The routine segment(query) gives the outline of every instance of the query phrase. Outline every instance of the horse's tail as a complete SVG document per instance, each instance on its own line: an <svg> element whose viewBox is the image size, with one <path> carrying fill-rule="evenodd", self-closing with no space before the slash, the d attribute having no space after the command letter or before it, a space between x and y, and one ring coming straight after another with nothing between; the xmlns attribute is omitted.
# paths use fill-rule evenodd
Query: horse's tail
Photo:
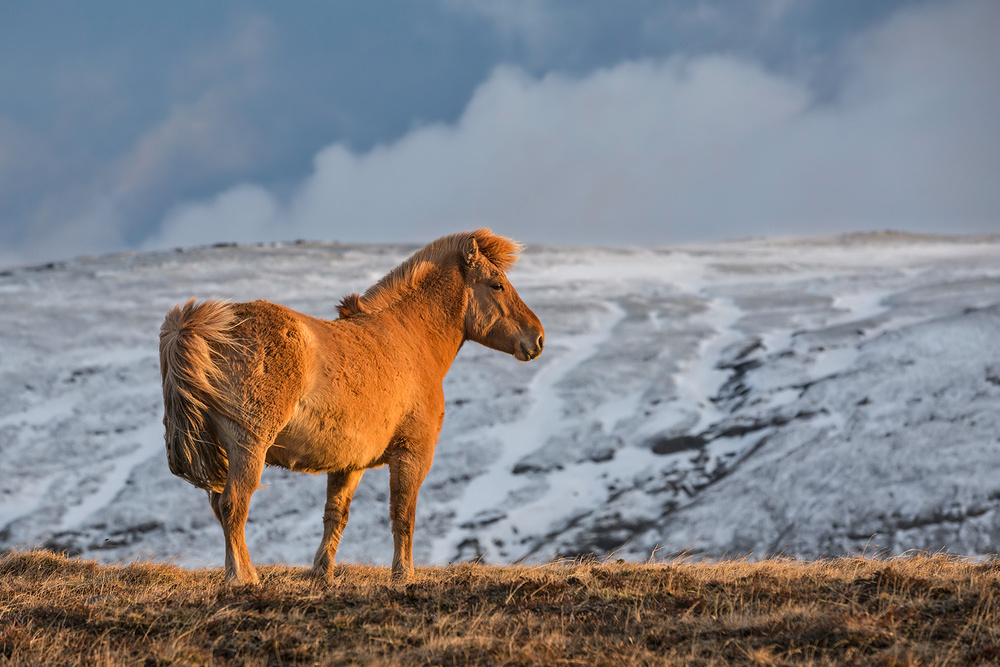
<svg viewBox="0 0 1000 667"><path fill-rule="evenodd" d="M228 467L228 455L211 428L211 413L224 414L226 402L224 390L225 378L216 361L220 348L234 345L230 333L236 319L229 304L213 300L196 304L192 298L183 306L176 306L168 313L160 330L160 361L163 390L165 438L168 464L171 472L204 489L221 492L226 482Z"/></svg>

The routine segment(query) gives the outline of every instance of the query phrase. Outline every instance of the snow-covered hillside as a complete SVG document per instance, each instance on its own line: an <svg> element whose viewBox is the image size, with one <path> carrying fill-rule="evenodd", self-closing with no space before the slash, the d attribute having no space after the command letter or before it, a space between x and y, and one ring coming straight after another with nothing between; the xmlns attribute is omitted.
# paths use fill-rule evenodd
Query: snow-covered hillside
<svg viewBox="0 0 1000 667"><path fill-rule="evenodd" d="M448 409L433 468L421 491L415 549L418 563L441 563L480 556L494 563L592 553L641 559L672 554L829 554L927 549L980 554L1000 551L1000 238L922 238L887 234L793 241L760 240L658 249L528 248L510 279L546 326L546 351L529 365L470 343L461 352L445 384ZM320 317L335 317L338 298L367 287L415 248L311 244L207 248L178 252L112 256L0 273L0 548L48 545L107 561L149 557L195 566L222 564L223 539L203 493L168 473L163 449L156 336L166 310L192 296L272 300ZM268 469L252 503L247 537L255 562L309 563L320 538L325 478ZM386 471L369 471L358 489L339 559L386 564L391 557Z"/></svg>

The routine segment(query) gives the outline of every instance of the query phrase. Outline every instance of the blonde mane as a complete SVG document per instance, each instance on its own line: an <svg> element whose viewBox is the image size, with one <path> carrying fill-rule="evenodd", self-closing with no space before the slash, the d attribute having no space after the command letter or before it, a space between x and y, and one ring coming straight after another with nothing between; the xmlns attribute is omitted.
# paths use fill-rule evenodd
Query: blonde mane
<svg viewBox="0 0 1000 667"><path fill-rule="evenodd" d="M474 231L458 233L437 239L418 251L387 274L362 295L352 294L344 298L337 308L342 319L365 312L377 312L392 305L416 288L429 273L450 261L456 260L470 238L475 238L480 253L500 271L506 273L518 259L522 246L511 240L494 234L486 227Z"/></svg>

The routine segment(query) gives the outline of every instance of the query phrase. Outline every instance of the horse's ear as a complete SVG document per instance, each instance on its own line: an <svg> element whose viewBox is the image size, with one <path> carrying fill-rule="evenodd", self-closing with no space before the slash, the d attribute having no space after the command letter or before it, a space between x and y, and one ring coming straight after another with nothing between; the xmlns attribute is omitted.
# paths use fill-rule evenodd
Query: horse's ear
<svg viewBox="0 0 1000 667"><path fill-rule="evenodd" d="M480 254L479 247L475 237L470 235L463 245L462 250L462 258L465 265L469 267L473 266L478 261Z"/></svg>

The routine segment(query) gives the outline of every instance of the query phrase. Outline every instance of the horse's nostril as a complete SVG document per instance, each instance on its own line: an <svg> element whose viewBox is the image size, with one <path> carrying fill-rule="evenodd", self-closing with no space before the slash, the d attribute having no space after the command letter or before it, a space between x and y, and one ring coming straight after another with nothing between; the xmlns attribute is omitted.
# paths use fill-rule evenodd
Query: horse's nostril
<svg viewBox="0 0 1000 667"><path fill-rule="evenodd" d="M544 346L544 336L540 334L537 339L536 343L536 347L539 352L541 352Z"/></svg>

